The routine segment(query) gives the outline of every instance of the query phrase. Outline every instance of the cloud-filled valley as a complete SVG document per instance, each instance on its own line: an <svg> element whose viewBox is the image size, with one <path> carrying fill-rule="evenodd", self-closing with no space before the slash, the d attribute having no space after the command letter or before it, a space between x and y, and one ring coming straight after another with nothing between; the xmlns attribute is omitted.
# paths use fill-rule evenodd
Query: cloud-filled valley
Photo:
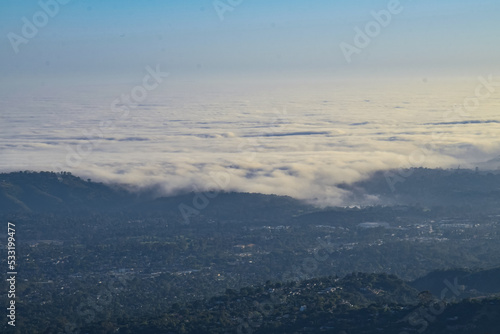
<svg viewBox="0 0 500 334"><path fill-rule="evenodd" d="M1 116L0 167L2 171L27 170L66 170L95 180L127 183L137 187L159 185L165 195L184 191L217 189L285 195L312 201L319 204L346 205L347 194L336 185L362 180L377 170L422 166L435 167L478 166L497 169L494 159L500 155L499 116L500 92L496 92L472 110L455 109L467 98L474 96L477 80L437 80L427 82L416 80L387 81L353 80L348 83L337 81L303 84L291 83L247 85L172 82L153 91L145 101L121 113L110 107L115 97L130 91L130 87L42 88L13 96L2 94L1 101L3 110ZM490 165L480 163L492 160Z"/></svg>

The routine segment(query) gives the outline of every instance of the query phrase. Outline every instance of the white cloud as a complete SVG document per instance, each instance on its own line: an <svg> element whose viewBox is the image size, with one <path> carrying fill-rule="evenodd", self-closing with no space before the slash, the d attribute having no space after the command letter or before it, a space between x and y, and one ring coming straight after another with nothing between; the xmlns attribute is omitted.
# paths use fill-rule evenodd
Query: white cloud
<svg viewBox="0 0 500 334"><path fill-rule="evenodd" d="M98 180L106 180L143 186L160 184L166 195L182 190L206 190L214 185L211 173L224 173L231 178L225 190L272 193L311 200L321 204L343 204L347 194L335 185L360 180L376 170L411 166L416 160L429 167L443 167L470 164L494 158L500 154L499 128L493 123L445 124L443 114L474 91L475 83L468 81L461 85L443 80L432 84L418 81L413 83L386 85L376 82L348 84L333 82L317 85L254 87L235 86L227 93L224 87L213 88L201 85L170 85L168 90L155 91L144 104L131 111L129 118L121 118L108 109L117 92L100 91L96 94L76 95L72 91L40 92L45 100L33 95L29 100L4 96L0 137L0 167L3 171L21 169L50 170L55 162L76 174ZM462 120L498 120L498 98L483 103L473 116ZM77 150L79 146L92 149L81 157L77 165L67 166L68 149ZM104 141L91 136L89 141L85 136L97 129L102 120L112 120L114 128L103 132Z"/></svg>

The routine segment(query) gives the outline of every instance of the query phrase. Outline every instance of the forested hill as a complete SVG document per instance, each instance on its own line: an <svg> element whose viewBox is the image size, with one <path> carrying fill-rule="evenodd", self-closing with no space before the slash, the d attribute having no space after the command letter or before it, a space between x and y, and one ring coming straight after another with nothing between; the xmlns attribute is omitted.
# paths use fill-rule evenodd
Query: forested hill
<svg viewBox="0 0 500 334"><path fill-rule="evenodd" d="M25 213L74 213L78 214L91 213L108 213L125 212L131 214L175 213L181 216L183 212L188 215L199 212L202 208L204 214L217 216L226 219L238 219L245 217L252 219L268 219L275 216L289 217L294 214L312 209L312 207L298 200L285 196L242 193L214 193L201 196L194 193L189 193L168 197L158 197L156 189L137 192L130 192L121 186L98 183L75 176L70 173L36 172L0 173L0 213L6 214ZM181 204L184 211L179 210Z"/></svg>
<svg viewBox="0 0 500 334"><path fill-rule="evenodd" d="M414 332L470 334L498 333L499 324L500 299L493 297L450 301L432 295L425 291L420 292L393 275L354 273L343 278L329 277L316 278L297 282L274 282L242 288L238 291L229 289L223 294L206 300L183 304L176 303L166 312L160 316L136 318L132 315L104 324L109 328L117 329L120 333L240 333L270 334L287 333L335 333L339 334L356 333L378 333L397 334ZM103 330L104 323L96 323L84 328L88 332L97 332Z"/></svg>
<svg viewBox="0 0 500 334"><path fill-rule="evenodd" d="M18 172L14 173L0 173L0 212L7 213L26 213L31 212L35 213L48 212L52 213L91 210L95 212L108 211L121 207L125 207L134 201L134 196L124 190L82 179L69 173L38 172Z"/></svg>
<svg viewBox="0 0 500 334"><path fill-rule="evenodd" d="M217 193L200 198L197 194L187 192L176 196L158 198L158 190L154 189L137 192L130 192L118 185L98 183L78 177L66 172L15 172L0 174L0 213L81 213L85 212L102 213L124 212L141 214L152 213L179 212L179 205L183 204L185 213L195 213L201 206L205 214L227 219L237 219L244 215L257 219L266 219L283 215L290 217L298 214L317 210L301 201L285 196L239 193ZM374 173L369 179L352 184L342 184L338 186L352 193L351 198L346 198L346 203L357 204L400 205L414 205L422 207L458 207L492 211L497 212L500 206L500 173L465 170L450 170L416 168L403 171L382 171ZM367 197L379 199L369 203L365 202Z"/></svg>
<svg viewBox="0 0 500 334"><path fill-rule="evenodd" d="M467 297L476 297L491 294L500 294L500 268L493 268L486 270L456 269L452 270L436 270L423 277L419 278L411 283L410 285L419 290L428 290L435 295L439 295L445 287L449 289L455 285L457 285L455 293L459 293L462 298Z"/></svg>
<svg viewBox="0 0 500 334"><path fill-rule="evenodd" d="M84 180L68 173L30 172L0 174L0 220L14 224L19 281L16 309L26 317L18 317L23 333L60 333L64 332L95 333L337 333L414 333L425 329L425 333L496 333L500 303L495 298L499 292L500 269L480 271L465 269L435 271L436 269L498 267L500 263L500 233L498 197L494 193L497 175L471 172L448 175L438 170L417 170L403 183L409 197L413 187L424 187L409 178L422 176L421 184L437 183L444 188L422 188L422 194L441 192L446 200L473 189L496 213L474 204L442 206L381 206L317 209L289 197L257 194L231 193L204 194L187 193L172 197L155 197L153 190L133 194L120 187ZM476 178L491 181L484 191L472 184ZM184 223L180 206L192 214L188 223ZM445 296L446 308L429 303ZM379 194L388 185L385 181L379 184ZM5 233L0 241L5 246L8 239ZM7 268L7 255L0 261ZM0 302L8 302L5 293Z"/></svg>
<svg viewBox="0 0 500 334"><path fill-rule="evenodd" d="M467 206L475 208L494 209L500 207L500 171L486 171L463 169L446 170L442 169L414 168L403 170L381 171L375 173L365 180L351 184L339 185L343 188L352 192L354 201L362 201L368 194L379 198L379 204L418 205L429 207L436 206Z"/></svg>

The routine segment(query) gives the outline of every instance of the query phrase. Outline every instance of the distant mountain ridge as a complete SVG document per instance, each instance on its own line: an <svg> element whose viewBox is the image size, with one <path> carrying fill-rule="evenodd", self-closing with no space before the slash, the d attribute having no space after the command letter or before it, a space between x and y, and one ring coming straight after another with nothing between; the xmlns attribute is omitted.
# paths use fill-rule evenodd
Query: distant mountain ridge
<svg viewBox="0 0 500 334"><path fill-rule="evenodd" d="M0 174L0 213L29 213L82 212L86 211L99 212L131 212L142 213L179 211L179 205L183 204L189 213L197 212L201 208L205 214L212 214L229 219L246 216L258 219L264 215L276 217L291 210L294 214L299 212L318 211L302 201L285 196L227 192L216 193L215 196L207 196L202 200L194 193L188 193L167 197L159 197L155 189L133 193L118 185L98 183L75 176L67 172L56 173L52 172L15 172ZM366 196L379 198L379 205L413 205L429 207L440 206L471 207L497 211L500 207L500 172L481 172L469 170L450 170L418 168L403 171L407 177L400 177L397 171L380 171L375 173L368 179L351 184L340 184L339 187L350 192L352 196L345 200L354 204L363 203ZM395 181L393 190L388 184Z"/></svg>
<svg viewBox="0 0 500 334"><path fill-rule="evenodd" d="M500 171L485 171L465 169L447 169L412 168L403 170L377 171L368 179L350 184L341 184L340 187L351 192L353 201L361 201L368 195L377 196L381 204L390 205L418 205L430 207L435 206L473 206L477 208L482 207L488 209L494 209L500 207Z"/></svg>
<svg viewBox="0 0 500 334"><path fill-rule="evenodd" d="M454 291L460 298L471 297L475 297L492 294L500 294L500 268L491 268L493 269L481 270L461 269L439 270L434 271L425 276L413 281L410 285L418 290L427 290L436 296L439 296L445 288L451 289L451 286L456 285L462 288L458 291Z"/></svg>
<svg viewBox="0 0 500 334"><path fill-rule="evenodd" d="M244 217L249 219L289 217L291 213L312 209L312 207L298 200L285 196L242 193L232 193L220 192L208 197L203 195L206 201L199 201L199 194L189 193L167 197L156 197L156 191L146 190L140 193L133 193L118 185L108 185L85 180L70 173L37 172L0 173L0 213L6 214L27 213L108 213L123 212L140 214L161 213L174 213L183 215L179 207L181 203L187 214L201 213L208 215L215 215L229 220Z"/></svg>
<svg viewBox="0 0 500 334"><path fill-rule="evenodd" d="M86 181L70 173L36 172L17 172L0 174L0 212L7 213L50 212L64 212L88 210L104 211L128 204L133 201L134 196L122 189L110 187L101 183Z"/></svg>

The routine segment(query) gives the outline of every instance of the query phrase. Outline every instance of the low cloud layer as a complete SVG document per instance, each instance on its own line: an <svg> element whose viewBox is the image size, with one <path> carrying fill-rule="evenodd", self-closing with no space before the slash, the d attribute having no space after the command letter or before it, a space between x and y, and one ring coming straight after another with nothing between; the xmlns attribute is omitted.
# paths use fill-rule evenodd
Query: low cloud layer
<svg viewBox="0 0 500 334"><path fill-rule="evenodd" d="M500 105L500 91L481 101L473 112L453 112L455 106L473 94L478 83L472 79L463 82L447 81L432 82L416 81L384 83L357 82L349 84L334 82L311 85L281 85L274 87L261 87L237 85L172 84L152 92L148 99L130 110L126 115L110 109L111 102L122 92L126 93L130 88L104 90L100 87L78 92L73 89L31 92L25 96L2 96L0 166L1 171L24 170L67 170L79 175L97 180L127 183L137 187L160 185L164 194L219 188L226 190L280 194L308 200L323 205L346 205L347 194L336 185L361 180L377 170L417 166L438 167L474 166L481 161L491 161L490 168L496 168L494 159L500 155L500 137L498 109Z"/></svg>

